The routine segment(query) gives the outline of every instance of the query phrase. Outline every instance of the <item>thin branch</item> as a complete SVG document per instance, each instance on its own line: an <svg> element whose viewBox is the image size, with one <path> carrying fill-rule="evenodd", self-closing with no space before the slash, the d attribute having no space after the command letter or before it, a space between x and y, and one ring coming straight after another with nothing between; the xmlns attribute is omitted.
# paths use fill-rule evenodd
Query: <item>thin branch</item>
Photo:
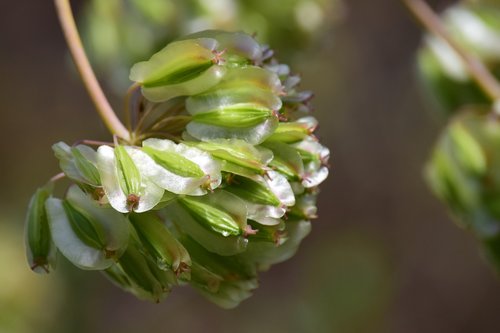
<svg viewBox="0 0 500 333"><path fill-rule="evenodd" d="M53 176L49 181L49 182L54 183L66 177L66 176L63 172L59 173Z"/></svg>
<svg viewBox="0 0 500 333"><path fill-rule="evenodd" d="M56 7L58 16L67 42L76 66L81 76L83 82L95 106L97 111L104 123L111 133L120 137L128 141L130 137L129 133L125 127L118 118L106 98L99 84L85 53L76 25L70 5L69 0L54 0Z"/></svg>
<svg viewBox="0 0 500 333"><path fill-rule="evenodd" d="M129 87L126 93L124 104L124 113L126 121L126 125L129 132L130 134L132 131L132 120L131 107L132 97L134 93L140 86L140 84L136 83L135 83Z"/></svg>
<svg viewBox="0 0 500 333"><path fill-rule="evenodd" d="M482 62L476 57L464 50L461 46L456 43L441 21L439 17L424 0L404 0L403 1L418 21L431 33L445 41L457 54L461 59L468 72L485 93L494 101L500 100L500 84Z"/></svg>

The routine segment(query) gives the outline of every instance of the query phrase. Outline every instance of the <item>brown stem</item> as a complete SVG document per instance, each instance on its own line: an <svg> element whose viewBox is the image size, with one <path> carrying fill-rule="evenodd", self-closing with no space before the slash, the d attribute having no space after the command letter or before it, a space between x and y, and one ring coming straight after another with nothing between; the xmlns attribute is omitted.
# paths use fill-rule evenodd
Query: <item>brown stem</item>
<svg viewBox="0 0 500 333"><path fill-rule="evenodd" d="M54 0L57 12L63 31L74 61L83 82L95 106L97 111L104 123L111 133L118 136L127 141L130 139L129 133L125 127L118 118L106 98L99 84L85 53L76 25L70 5L69 0Z"/></svg>

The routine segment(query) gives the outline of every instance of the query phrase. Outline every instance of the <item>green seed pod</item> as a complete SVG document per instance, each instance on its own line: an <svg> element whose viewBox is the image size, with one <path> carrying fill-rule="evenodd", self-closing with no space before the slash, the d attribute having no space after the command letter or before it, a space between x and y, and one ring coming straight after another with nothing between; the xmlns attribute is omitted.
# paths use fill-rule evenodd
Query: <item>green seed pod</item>
<svg viewBox="0 0 500 333"><path fill-rule="evenodd" d="M216 49L218 45L216 40L209 38L200 38L174 42L167 45L164 49L152 56L150 60L138 63L133 66L131 70L130 79L141 84L144 96L150 100L156 102L164 101L179 96L191 95L200 93L208 89L219 82L225 71L224 67L217 65L216 53Z"/></svg>
<svg viewBox="0 0 500 333"><path fill-rule="evenodd" d="M290 219L285 222L285 231L287 235L286 241L282 244L278 245L268 242L250 242L250 243L246 251L240 255L244 260L256 263L259 270L267 270L272 265L287 260L295 254L302 239L308 235L311 229L311 224L309 221L301 220L294 220Z"/></svg>
<svg viewBox="0 0 500 333"><path fill-rule="evenodd" d="M155 207L161 200L165 191L155 184L140 172L133 158L137 155L144 154L139 149L131 147L118 146L114 149L108 146L99 146L97 153L97 163L104 191L112 207L116 210L123 213L132 212L145 212Z"/></svg>
<svg viewBox="0 0 500 333"><path fill-rule="evenodd" d="M190 276L191 259L188 252L163 223L154 215L150 213L142 214L131 214L129 218L135 229L142 243L149 252L155 258L159 268L163 270L171 270L180 278L184 280L189 280Z"/></svg>
<svg viewBox="0 0 500 333"><path fill-rule="evenodd" d="M266 142L261 145L269 149L273 152L273 158L269 164L269 166L285 176L288 180L293 181L300 181L304 176L304 166L301 157L297 151L288 145L284 143L280 142Z"/></svg>
<svg viewBox="0 0 500 333"><path fill-rule="evenodd" d="M26 254L30 268L37 273L49 273L50 269L55 267L56 249L52 241L48 219L45 204L52 192L51 188L46 186L38 189L32 197L29 204L27 217L25 223L25 238Z"/></svg>
<svg viewBox="0 0 500 333"><path fill-rule="evenodd" d="M127 246L129 235L129 228L127 220L120 214L112 209L101 207L74 185L68 190L67 199L63 201L55 198L48 198L45 205L47 212L50 228L54 243L59 251L71 262L82 269L95 270L101 270L110 267L121 255Z"/></svg>
<svg viewBox="0 0 500 333"><path fill-rule="evenodd" d="M305 139L314 132L318 124L317 120L313 117L304 117L294 122L280 123L276 130L265 142L272 142L295 143L301 141Z"/></svg>
<svg viewBox="0 0 500 333"><path fill-rule="evenodd" d="M210 90L200 95L190 97L186 102L186 110L193 115L193 119L186 127L187 131L191 136L204 141L218 139L241 139L253 144L257 144L263 141L274 132L278 123L277 112L282 105L279 95L282 88L279 78L272 72L256 66L245 66L247 67L229 69L221 82Z"/></svg>
<svg viewBox="0 0 500 333"><path fill-rule="evenodd" d="M246 207L244 202L236 196L223 190L218 190L213 193L200 197L189 197L181 198L176 202L171 204L165 208L166 216L183 232L187 234L199 243L209 251L222 255L232 255L244 251L247 241L244 237L244 232L247 228L246 222L247 212Z"/></svg>
<svg viewBox="0 0 500 333"><path fill-rule="evenodd" d="M158 275L162 273L157 271L154 266L149 264L146 250L142 248L142 246L136 236L132 236L126 250L120 258L117 264L109 268L105 273L111 280L123 288L140 298L158 302L163 298L167 296L171 285L161 284L166 282L166 278L159 278L165 281L159 281Z"/></svg>
<svg viewBox="0 0 500 333"><path fill-rule="evenodd" d="M265 225L274 225L279 223L279 218L283 217L286 212L287 208L295 204L295 198L290 185L284 176L277 172L273 171L269 171L265 177L256 176L252 179L236 176L232 178L229 186L225 187L225 190L234 194L244 200L248 210L247 217Z"/></svg>
<svg viewBox="0 0 500 333"><path fill-rule="evenodd" d="M220 162L222 171L228 172L239 175L251 177L257 174L260 175L264 175L269 169L268 164L273 158L272 152L266 149L260 149L244 141L236 139L226 140L220 139L207 142L200 142L192 143L188 142L185 144L193 145L208 152Z"/></svg>
<svg viewBox="0 0 500 333"><path fill-rule="evenodd" d="M188 236L182 236L181 241L191 254L194 262L193 269L193 277L190 284L209 300L225 308L231 308L236 306L243 300L251 296L251 291L257 287L257 273L255 265L246 261L238 256L222 256L209 252Z"/></svg>
<svg viewBox="0 0 500 333"><path fill-rule="evenodd" d="M59 160L59 164L61 169L68 178L78 183L79 186L86 192L92 195L97 200L104 202L104 192L102 189L99 173L97 169L97 153L91 148L84 145L78 145L73 148L62 142L60 142L53 145L52 148L56 156Z"/></svg>
<svg viewBox="0 0 500 333"><path fill-rule="evenodd" d="M143 147L142 151L147 154L134 153L134 158L136 158L137 164L141 166L141 172L157 185L166 190L176 194L203 195L207 193L207 190L213 190L219 186L221 182L220 164L209 154L199 149L182 144L176 144L170 140L148 139L143 142Z"/></svg>

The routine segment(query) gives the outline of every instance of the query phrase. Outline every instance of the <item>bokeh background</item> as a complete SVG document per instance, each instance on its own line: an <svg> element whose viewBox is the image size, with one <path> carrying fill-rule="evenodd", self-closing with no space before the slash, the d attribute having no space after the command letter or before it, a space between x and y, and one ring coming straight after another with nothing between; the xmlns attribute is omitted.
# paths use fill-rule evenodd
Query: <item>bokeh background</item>
<svg viewBox="0 0 500 333"><path fill-rule="evenodd" d="M499 332L500 282L482 258L473 237L453 225L444 208L431 194L423 180L422 169L444 120L438 116L424 98L415 75L415 55L421 32L400 3L392 0L345 0L341 16L338 11L323 13L336 18L326 21L323 32L290 54L285 33L277 49L303 77L302 87L315 91L315 116L321 121L320 136L333 153L331 175L323 185L319 201L320 216L295 257L261 275L260 286L251 298L233 310L221 310L187 288L176 288L166 301L158 305L140 301L116 288L98 273L80 271L60 259L58 270L49 276L38 276L30 271L24 259L23 234L24 213L32 192L59 169L49 146L58 141L72 142L83 138L106 139L107 135L72 67L51 1L18 0L3 3L0 13L0 185L0 332L95 332L320 332L349 333L378 332L455 332ZM73 1L78 16L83 12L84 1ZM451 1L435 1L436 8L442 8ZM107 80L106 74L98 73L101 79ZM121 100L113 99L118 109Z"/></svg>

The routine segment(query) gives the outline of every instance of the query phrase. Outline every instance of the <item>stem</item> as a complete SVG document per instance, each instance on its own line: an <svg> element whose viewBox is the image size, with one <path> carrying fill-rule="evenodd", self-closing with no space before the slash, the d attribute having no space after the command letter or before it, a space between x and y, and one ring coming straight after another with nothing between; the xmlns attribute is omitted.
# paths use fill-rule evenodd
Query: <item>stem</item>
<svg viewBox="0 0 500 333"><path fill-rule="evenodd" d="M63 179L65 176L65 174L63 173L58 173L49 180L50 183L54 183L58 181L59 180Z"/></svg>
<svg viewBox="0 0 500 333"><path fill-rule="evenodd" d="M466 51L454 41L452 37L443 24L438 16L424 0L402 0L418 21L431 33L445 41L457 54L461 59L468 72L485 93L494 101L500 100L500 84L481 61L476 57Z"/></svg>
<svg viewBox="0 0 500 333"><path fill-rule="evenodd" d="M54 0L58 16L67 42L76 66L80 74L82 80L94 104L99 115L110 132L128 141L131 136L125 127L118 118L106 98L99 84L85 53L76 25L70 5L69 0Z"/></svg>
<svg viewBox="0 0 500 333"><path fill-rule="evenodd" d="M140 87L140 83L135 83L129 87L126 93L124 104L124 113L126 121L126 125L129 132L130 134L132 131L132 123L131 106L132 96L136 90L136 89Z"/></svg>

